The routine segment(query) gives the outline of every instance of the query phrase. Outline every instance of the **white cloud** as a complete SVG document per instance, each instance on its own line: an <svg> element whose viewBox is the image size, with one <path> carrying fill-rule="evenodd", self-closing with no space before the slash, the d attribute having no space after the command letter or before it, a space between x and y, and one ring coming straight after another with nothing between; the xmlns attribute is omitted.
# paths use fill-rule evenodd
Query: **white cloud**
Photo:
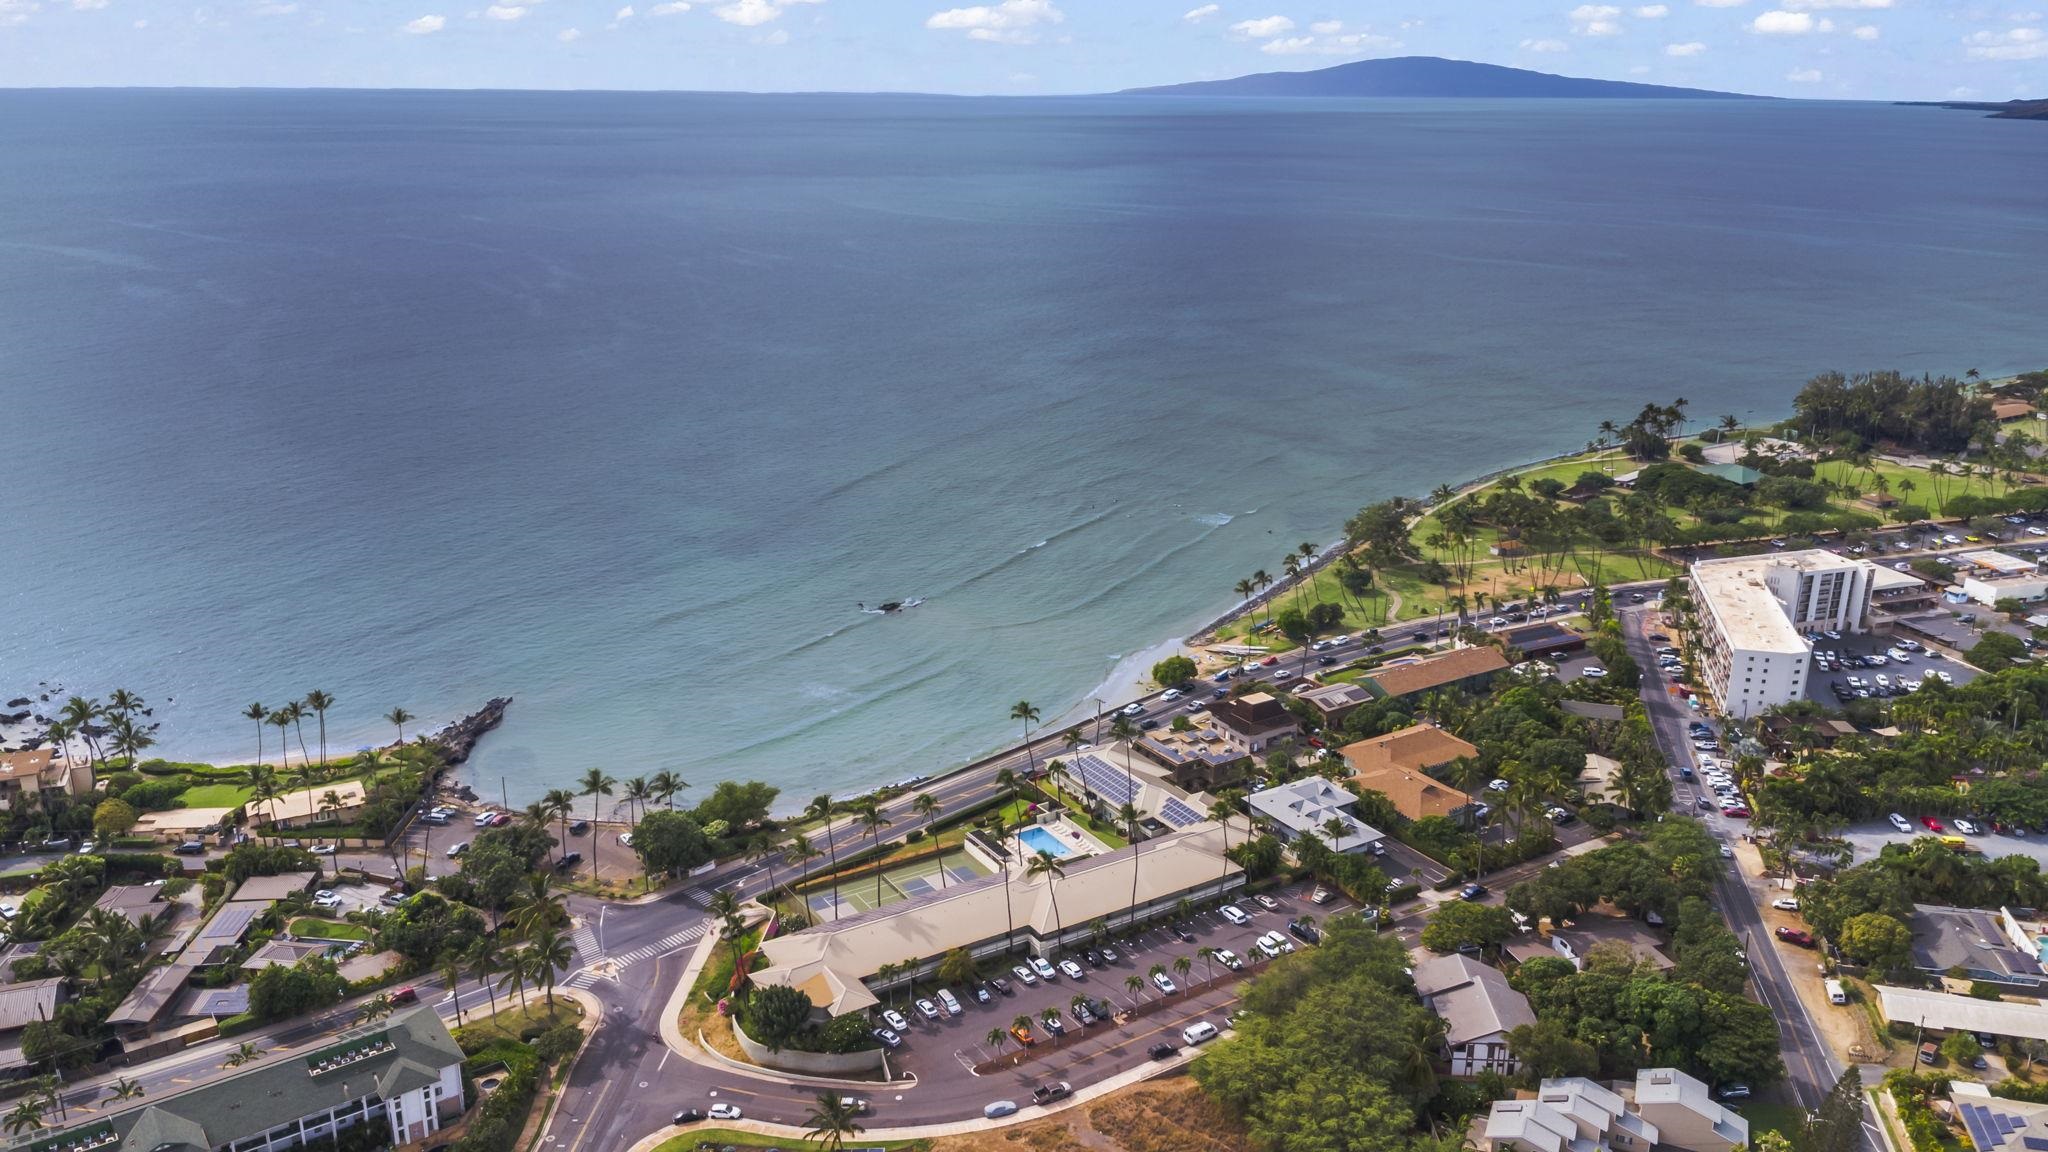
<svg viewBox="0 0 2048 1152"><path fill-rule="evenodd" d="M2004 33L1978 32L1965 39L1968 55L1975 59L2005 61L2041 59L2048 58L2048 34L2035 27L2015 27Z"/></svg>
<svg viewBox="0 0 2048 1152"><path fill-rule="evenodd" d="M1743 6L1748 0L1693 0L1698 6L1714 8L1730 8Z"/></svg>
<svg viewBox="0 0 2048 1152"><path fill-rule="evenodd" d="M1861 25L1851 30L1851 35L1858 40L1871 41L1879 40L1881 33L1880 27L1874 25Z"/></svg>
<svg viewBox="0 0 2048 1152"><path fill-rule="evenodd" d="M1815 24L1814 18L1805 13L1780 10L1771 10L1761 14L1751 23L1751 30L1761 34L1804 34L1814 30Z"/></svg>
<svg viewBox="0 0 2048 1152"><path fill-rule="evenodd" d="M1634 16L1645 19L1659 19L1668 16L1670 11L1669 6L1662 4L1652 4L1638 7L1634 9Z"/></svg>
<svg viewBox="0 0 2048 1152"><path fill-rule="evenodd" d="M109 0L72 0L72 9L81 11L105 9L108 5Z"/></svg>
<svg viewBox="0 0 2048 1152"><path fill-rule="evenodd" d="M1184 13L1182 20L1192 23L1199 23L1221 14L1221 5L1216 3L1208 3Z"/></svg>
<svg viewBox="0 0 2048 1152"><path fill-rule="evenodd" d="M1244 20L1232 25L1230 31L1249 38L1261 38L1275 36L1295 29L1294 20L1282 15L1275 15L1262 18Z"/></svg>
<svg viewBox="0 0 2048 1152"><path fill-rule="evenodd" d="M1544 39L1525 39L1519 43L1522 50L1541 53L1561 53L1569 50L1569 45L1564 41L1552 38Z"/></svg>
<svg viewBox="0 0 2048 1152"><path fill-rule="evenodd" d="M650 15L661 16L684 13L691 10L692 4L687 0L670 0L667 2L654 4L648 11Z"/></svg>
<svg viewBox="0 0 2048 1152"><path fill-rule="evenodd" d="M1617 18L1622 14L1618 7L1608 5L1582 4L1567 14L1573 25L1573 31L1580 36L1608 36L1621 34L1621 26Z"/></svg>
<svg viewBox="0 0 2048 1152"><path fill-rule="evenodd" d="M406 23L402 26L404 31L417 35L425 35L440 31L445 27L446 21L445 16L434 14L422 16Z"/></svg>
<svg viewBox="0 0 2048 1152"><path fill-rule="evenodd" d="M1894 6L1895 0L1780 0L1788 9L1809 11L1818 10L1880 10L1889 9Z"/></svg>
<svg viewBox="0 0 2048 1152"><path fill-rule="evenodd" d="M1063 22L1066 15L1049 0L1003 0L999 4L950 9L935 13L927 19L925 26L930 29L964 31L969 38L986 42L1029 44L1037 40L1036 26Z"/></svg>
<svg viewBox="0 0 2048 1152"><path fill-rule="evenodd" d="M40 5L34 0L0 0L0 26L17 25L25 22L31 14L39 11Z"/></svg>
<svg viewBox="0 0 2048 1152"><path fill-rule="evenodd" d="M633 5L626 5L618 10L613 19L614 24L621 23L631 19L636 15Z"/></svg>
<svg viewBox="0 0 2048 1152"><path fill-rule="evenodd" d="M485 11L485 15L494 20L509 22L518 20L528 13L529 9L523 5L510 5L492 4Z"/></svg>
<svg viewBox="0 0 2048 1152"><path fill-rule="evenodd" d="M290 15L298 11L299 5L295 2L278 2L270 1L259 3L252 8L252 12L257 15L268 16Z"/></svg>
<svg viewBox="0 0 2048 1152"><path fill-rule="evenodd" d="M1320 35L1333 35L1343 31L1343 22L1339 20L1329 20L1311 23L1310 28L1311 32Z"/></svg>
<svg viewBox="0 0 2048 1152"><path fill-rule="evenodd" d="M579 29L571 27L557 33L556 39L563 43L572 43L582 38L583 34Z"/></svg>
<svg viewBox="0 0 2048 1152"><path fill-rule="evenodd" d="M1786 75L1785 79L1790 82L1807 84L1820 82L1823 78L1823 74L1819 69L1807 68L1793 70Z"/></svg>
<svg viewBox="0 0 2048 1152"><path fill-rule="evenodd" d="M1708 50L1708 45L1698 41L1667 44L1664 49L1665 55L1673 57L1691 57L1700 55Z"/></svg>
<svg viewBox="0 0 2048 1152"><path fill-rule="evenodd" d="M734 0L734 2L722 5L712 11L721 21L745 27L753 27L778 19L781 14L781 8L770 0Z"/></svg>
<svg viewBox="0 0 2048 1152"><path fill-rule="evenodd" d="M1262 45L1260 49L1264 53L1276 55L1308 54L1334 56L1353 55L1401 47L1401 42L1394 38L1362 30L1338 35L1308 36L1275 38Z"/></svg>

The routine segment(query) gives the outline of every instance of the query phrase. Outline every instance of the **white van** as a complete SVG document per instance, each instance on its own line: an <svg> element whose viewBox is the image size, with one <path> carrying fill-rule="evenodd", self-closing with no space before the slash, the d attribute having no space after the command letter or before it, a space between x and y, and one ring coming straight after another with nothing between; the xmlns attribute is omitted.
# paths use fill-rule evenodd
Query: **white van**
<svg viewBox="0 0 2048 1152"><path fill-rule="evenodd" d="M1846 1004L1846 995L1844 987L1838 979L1825 979L1824 987L1831 1004L1838 1005Z"/></svg>
<svg viewBox="0 0 2048 1152"><path fill-rule="evenodd" d="M1249 923L1249 916L1234 904L1226 904L1220 907L1219 912L1225 919L1234 925L1243 925Z"/></svg>
<svg viewBox="0 0 2048 1152"><path fill-rule="evenodd" d="M940 989L937 993L937 997L949 1016L960 1016L963 1010L961 1003L950 989Z"/></svg>
<svg viewBox="0 0 2048 1152"><path fill-rule="evenodd" d="M1198 1045L1216 1037L1218 1033L1216 1026L1206 1021L1198 1021L1182 1029L1182 1034L1184 1041L1187 1045Z"/></svg>

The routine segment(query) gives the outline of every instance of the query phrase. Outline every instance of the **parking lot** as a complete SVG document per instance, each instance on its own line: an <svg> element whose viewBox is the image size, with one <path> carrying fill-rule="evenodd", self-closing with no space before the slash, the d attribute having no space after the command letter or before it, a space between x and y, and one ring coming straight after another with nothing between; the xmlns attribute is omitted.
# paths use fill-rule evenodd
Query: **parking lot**
<svg viewBox="0 0 2048 1152"><path fill-rule="evenodd" d="M1903 664L1888 655L1884 666L1870 667L1837 666L1830 672L1816 664L1809 666L1807 697L1829 708L1840 708L1844 702L1832 690L1838 684L1856 700L1849 678L1853 676L1864 680L1870 699L1880 698L1877 676L1884 676L1900 695L1910 689L1897 687L1922 681L1933 671L1944 672L1954 686L1960 686L1976 678L1978 672L1969 666L1928 651L1912 651ZM1902 634L1885 637L1843 634L1839 640L1820 638L1814 642L1815 651L1840 653L1846 659L1886 654L1903 639L1911 639Z"/></svg>
<svg viewBox="0 0 2048 1152"><path fill-rule="evenodd" d="M2030 857L2048 867L2048 836L2031 831L2021 835L1992 833L1986 825L1979 824L1977 834L1965 834L1956 829L1952 818L1938 817L1944 831L1940 835L1959 836L1970 846L1990 857L2021 855ZM1922 826L1919 813L1901 812L1913 827L1912 833L1901 833L1885 819L1860 823L1844 831L1841 836L1853 849L1856 863L1875 857L1886 844L1907 844L1918 838L1936 834Z"/></svg>
<svg viewBox="0 0 2048 1152"><path fill-rule="evenodd" d="M1119 954L1117 962L1090 968L1081 957L1084 946L1060 957L1083 965L1082 980L1062 975L1027 986L1006 968L1001 974L1011 989L985 1005L976 1003L970 988L950 987L962 1006L960 1015L928 1020L919 1013L914 1000L924 997L937 1007L937 984L919 984L912 994L901 990L883 999L910 1025L890 1057L892 1068L916 1074L920 1079L971 1076L975 1065L1018 1050L1014 1039L992 1048L986 1037L993 1028L1007 1032L1016 1016L1029 1016L1038 1056L1018 1070L1028 1080L1060 1079L1062 1070L1101 1058L1106 1052L1135 1044L1139 1050L1161 1041L1179 1045L1178 1028L1201 1018L1224 1028L1235 980L1192 997L1184 989L1208 981L1212 965L1197 953L1204 947L1232 950L1243 962L1243 970L1232 974L1221 961L1212 962L1215 977L1249 975L1264 959L1253 943L1266 932L1286 932L1287 924L1307 915L1317 923L1357 908L1339 896L1320 906L1308 901L1309 885L1268 893L1278 907L1268 911L1252 897L1241 895L1232 902L1249 916L1247 925L1232 925L1215 909L1194 913L1185 923L1194 939L1183 940L1165 926L1108 941ZM1113 1011L1164 1001L1173 1006L1119 1025L1109 1020L1084 1027L1075 1022L1072 1002L1076 996L1108 1001ZM1065 1030L1056 1048L1040 1017L1048 1008L1057 1011ZM1162 966L1179 991L1164 996L1148 977L1154 965ZM1192 965L1185 977L1173 969L1175 960L1184 956ZM1288 936L1296 950L1314 946ZM996 975L993 962L984 965L983 975ZM1135 992L1127 986L1133 976L1141 982Z"/></svg>

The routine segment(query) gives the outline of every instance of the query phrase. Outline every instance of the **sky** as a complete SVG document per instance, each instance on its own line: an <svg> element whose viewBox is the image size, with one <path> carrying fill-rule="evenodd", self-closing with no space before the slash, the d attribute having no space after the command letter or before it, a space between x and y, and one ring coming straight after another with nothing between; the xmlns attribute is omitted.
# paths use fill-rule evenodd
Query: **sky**
<svg viewBox="0 0 2048 1152"><path fill-rule="evenodd" d="M158 86L423 87L902 91L996 94L1084 93L1401 55L1443 56L1590 77L1833 99L1993 99L2048 94L2048 0L1665 0L1659 3L1574 3L1545 0L1010 0L957 6L949 0L293 0L0 0L0 86Z"/></svg>

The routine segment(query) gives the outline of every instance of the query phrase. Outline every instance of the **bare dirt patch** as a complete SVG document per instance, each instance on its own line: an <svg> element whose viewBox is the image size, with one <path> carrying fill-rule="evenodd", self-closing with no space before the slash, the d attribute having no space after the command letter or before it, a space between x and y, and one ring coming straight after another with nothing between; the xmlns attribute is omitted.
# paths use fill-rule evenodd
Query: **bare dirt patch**
<svg viewBox="0 0 2048 1152"><path fill-rule="evenodd" d="M1247 1152L1251 1145L1240 1127L1228 1120L1191 1079L1181 1077L1136 1085L1043 1121L982 1133L943 1138L934 1142L934 1152Z"/></svg>

